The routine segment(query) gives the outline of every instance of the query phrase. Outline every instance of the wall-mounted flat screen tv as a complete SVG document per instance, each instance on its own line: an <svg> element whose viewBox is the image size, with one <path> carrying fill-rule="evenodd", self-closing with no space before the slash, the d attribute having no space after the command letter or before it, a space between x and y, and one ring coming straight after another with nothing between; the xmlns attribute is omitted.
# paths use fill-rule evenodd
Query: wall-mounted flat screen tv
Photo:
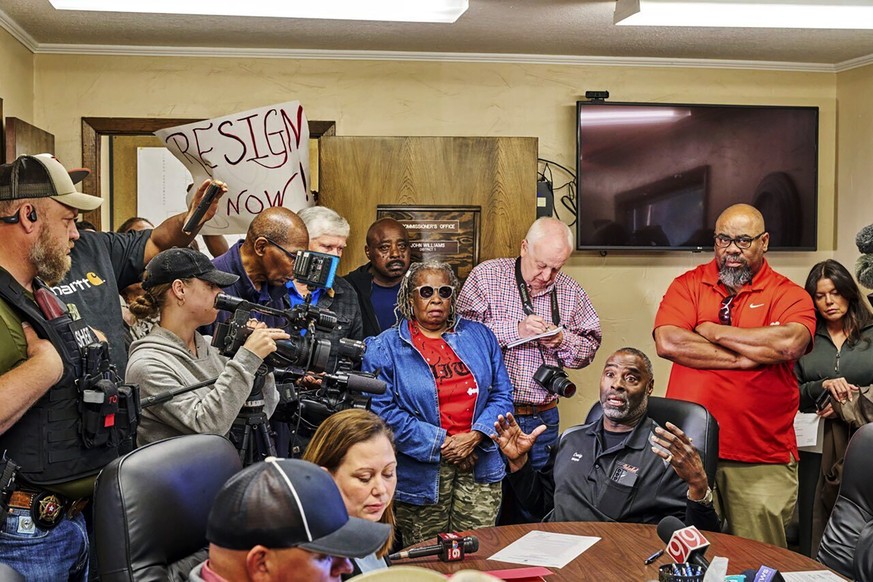
<svg viewBox="0 0 873 582"><path fill-rule="evenodd" d="M615 103L577 101L577 250L702 250L712 248L716 217L731 204L748 203L762 211L770 238L770 250L815 250L817 239L818 108L814 107Z"/></svg>

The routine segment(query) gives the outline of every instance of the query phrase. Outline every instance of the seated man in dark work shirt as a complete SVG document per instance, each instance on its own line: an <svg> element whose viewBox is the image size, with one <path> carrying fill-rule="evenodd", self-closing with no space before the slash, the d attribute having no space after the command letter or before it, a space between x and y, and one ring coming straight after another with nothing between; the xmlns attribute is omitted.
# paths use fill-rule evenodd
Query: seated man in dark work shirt
<svg viewBox="0 0 873 582"><path fill-rule="evenodd" d="M492 436L508 460L510 473L507 478L521 504L543 513L554 510L547 519L554 521L607 521L657 523L665 516L672 515L700 529L719 530L719 520L712 506L712 495L700 456L684 433L670 422L664 429L647 417L648 398L654 387L652 366L648 356L633 348L622 348L608 358L601 377L600 394L603 416L594 423L572 427L563 433L542 470L536 472L530 465L527 452L546 427L541 425L530 434L522 432L512 415L500 416ZM654 432L653 441L668 451L660 450L651 445L648 438Z"/></svg>

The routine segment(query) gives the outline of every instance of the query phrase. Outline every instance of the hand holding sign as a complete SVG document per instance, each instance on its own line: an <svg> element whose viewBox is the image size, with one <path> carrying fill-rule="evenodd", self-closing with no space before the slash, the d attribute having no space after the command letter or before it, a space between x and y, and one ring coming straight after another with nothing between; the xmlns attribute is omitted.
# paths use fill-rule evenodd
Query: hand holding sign
<svg viewBox="0 0 873 582"><path fill-rule="evenodd" d="M308 123L300 103L293 101L154 132L191 173L196 184L210 179L223 181L227 186L227 194L214 213L214 219L204 226L203 234L245 233L253 217L270 207L281 206L296 211L313 203L309 193L309 136ZM207 221L212 218L207 211Z"/></svg>

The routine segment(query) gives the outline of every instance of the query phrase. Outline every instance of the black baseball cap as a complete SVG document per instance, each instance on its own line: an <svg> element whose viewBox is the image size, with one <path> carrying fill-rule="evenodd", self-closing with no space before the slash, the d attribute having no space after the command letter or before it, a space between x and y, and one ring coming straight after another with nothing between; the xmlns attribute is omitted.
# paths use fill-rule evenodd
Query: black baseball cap
<svg viewBox="0 0 873 582"><path fill-rule="evenodd" d="M0 200L10 200L49 197L64 205L83 211L92 211L99 207L103 201L100 197L89 195L78 191L75 185L88 175L89 171L83 168L68 171L52 154L20 155L13 163L0 165Z"/></svg>
<svg viewBox="0 0 873 582"><path fill-rule="evenodd" d="M271 549L300 548L318 553L347 558L368 556L383 546L391 533L391 526L349 516L340 493L329 473L317 465L303 460L268 457L265 461L250 465L229 479L218 493L208 518L206 537L209 542L223 548L238 550L248 550L259 544Z"/></svg>
<svg viewBox="0 0 873 582"><path fill-rule="evenodd" d="M151 260L147 265L142 286L146 290L150 289L157 285L171 282L177 279L196 278L213 283L221 287L226 287L233 284L240 278L236 275L218 270L212 263L206 255L192 249L186 248L173 248L162 251Z"/></svg>

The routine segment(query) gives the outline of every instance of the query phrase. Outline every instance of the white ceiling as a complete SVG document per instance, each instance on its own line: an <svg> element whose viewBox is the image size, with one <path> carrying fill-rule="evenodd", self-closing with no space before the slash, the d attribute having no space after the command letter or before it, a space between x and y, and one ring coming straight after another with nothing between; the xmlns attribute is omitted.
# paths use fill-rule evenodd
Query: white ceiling
<svg viewBox="0 0 873 582"><path fill-rule="evenodd" d="M264 53L364 57L365 53L384 51L398 53L397 58L456 58L514 60L536 60L556 62L596 61L603 57L637 63L655 59L654 64L682 63L696 59L727 61L724 65L773 66L815 70L839 70L873 62L873 31L756 29L618 27L613 25L613 0L470 0L470 9L454 24L427 24L218 17L56 11L47 0L0 0L0 24L36 53L70 53L205 54L211 47L218 55Z"/></svg>

